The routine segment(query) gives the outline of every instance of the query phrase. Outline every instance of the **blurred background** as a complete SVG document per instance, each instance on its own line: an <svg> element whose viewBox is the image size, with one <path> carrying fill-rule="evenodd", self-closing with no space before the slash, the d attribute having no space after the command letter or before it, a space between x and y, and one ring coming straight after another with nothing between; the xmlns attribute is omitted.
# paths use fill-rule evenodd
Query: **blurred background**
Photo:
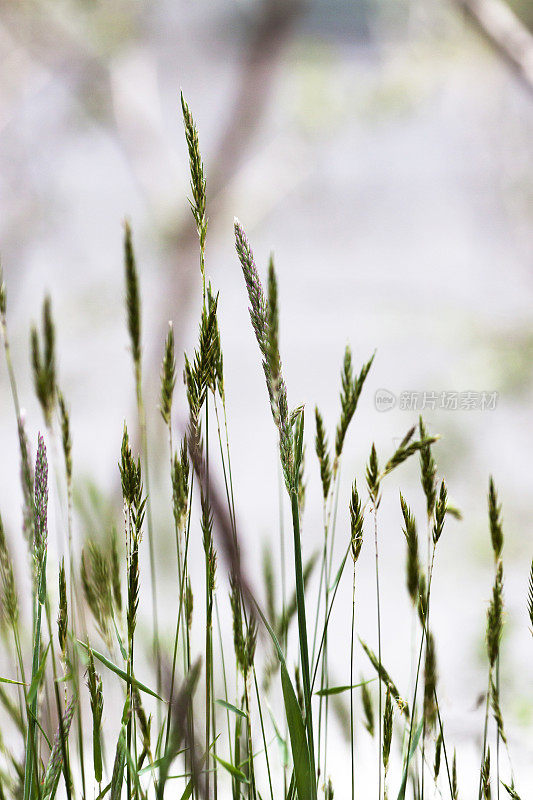
<svg viewBox="0 0 533 800"><path fill-rule="evenodd" d="M248 234L262 275L272 249L278 270L281 310L281 347L290 405L306 404L306 504L303 531L306 554L318 546L323 532L319 476L313 445L315 403L321 408L332 442L339 413L339 376L345 345L350 343L357 367L378 351L344 450L338 524L339 558L348 534L348 500L353 477L361 481L372 441L384 460L422 412L430 432L443 434L434 454L463 522L449 521L440 546L432 605L444 714L468 797L481 742L483 709L477 702L486 685L484 629L493 571L486 507L489 474L493 474L503 506L506 625L501 666L501 698L519 790L533 785L533 683L526 600L533 545L532 485L533 321L533 5L527 0L468 2L464 0L237 0L130 2L123 0L3 0L0 6L0 248L8 293L8 315L16 373L32 442L43 425L33 392L29 356L29 324L40 319L43 296L51 293L56 324L60 382L71 408L75 481L82 495L88 476L102 494L117 501L120 489L117 463L124 419L135 428L135 396L123 305L122 222L127 215L133 226L143 297L143 338L154 491L168 498L165 429L157 410L160 362L168 319L175 323L179 376L184 348L190 355L196 340L201 288L196 235L187 203L190 177L178 95L182 88L198 126L208 186L207 272L220 296L219 307L237 510L247 566L262 593L260 551L264 541L277 541L279 489L275 438L257 348L249 322L244 284L233 246L233 217L237 214ZM383 593L384 661L398 684L409 684L410 629L398 487L423 520L423 498L415 459L391 477L385 487L380 526ZM0 368L0 508L13 543L17 542L21 508L16 431L4 362ZM375 647L373 550L369 536L359 564L359 631ZM173 587L171 513L162 500L157 516L159 570ZM339 595L334 634L345 651L351 580ZM182 431L186 420L185 392L177 382L175 427ZM463 392L491 395L488 408L464 407ZM332 753L332 773L342 771L347 751L344 744ZM174 622L161 597L160 616L169 639ZM458 408L441 408L441 392L458 393ZM376 407L376 391L396 400L388 412ZM334 670L333 682L349 682L345 658ZM355 672L370 672L360 651ZM348 796L337 779L336 796ZM86 529L77 522L78 543Z"/></svg>

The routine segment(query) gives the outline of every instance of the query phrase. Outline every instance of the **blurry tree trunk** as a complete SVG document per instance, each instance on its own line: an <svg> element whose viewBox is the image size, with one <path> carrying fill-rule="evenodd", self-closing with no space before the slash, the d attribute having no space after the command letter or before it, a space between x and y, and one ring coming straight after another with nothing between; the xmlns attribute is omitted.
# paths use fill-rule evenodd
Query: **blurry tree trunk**
<svg viewBox="0 0 533 800"><path fill-rule="evenodd" d="M510 8L504 0L452 0L458 7L464 10L469 18L490 43L502 59L506 61L519 76L528 89L533 93L533 35Z"/></svg>
<svg viewBox="0 0 533 800"><path fill-rule="evenodd" d="M251 24L244 50L236 92L226 128L222 131L215 154L210 159L211 165L207 173L208 201L208 212L210 219L214 219L223 204L224 191L248 152L250 143L259 127L276 73L276 66L300 10L303 6L302 0L264 0L255 22ZM171 319L173 311L187 307L197 277L196 272L183 268L183 264L197 263L198 244L195 225L191 214L189 220L175 231L169 242L171 257L176 267L169 276L169 284L162 300L166 305L162 320ZM176 337L179 342L186 316L182 315L177 321ZM157 344L157 359L160 358L164 334L163 330ZM159 370L159 360L154 366Z"/></svg>

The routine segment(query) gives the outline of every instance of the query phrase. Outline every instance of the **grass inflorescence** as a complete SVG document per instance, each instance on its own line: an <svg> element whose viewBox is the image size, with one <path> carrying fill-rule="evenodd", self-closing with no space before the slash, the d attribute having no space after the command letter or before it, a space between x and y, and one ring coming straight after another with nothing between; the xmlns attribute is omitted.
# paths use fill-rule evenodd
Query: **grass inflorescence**
<svg viewBox="0 0 533 800"><path fill-rule="evenodd" d="M449 516L461 516L448 500L447 484L439 475L435 450L437 440L420 417L392 451L383 453L372 443L364 476L350 476L350 499L344 503L340 465L351 444L349 434L375 355L356 367L350 346L344 350L340 374L340 416L332 427L315 406L314 443L322 518L316 551L302 535L302 516L310 469L305 460L305 406L290 407L282 364L281 303L274 257L270 255L263 280L243 225L235 218L234 236L277 440L281 483L280 543L281 577L272 541L263 554L264 604L241 559L242 532L237 518L229 438L218 293L206 277L207 183L195 120L182 94L181 104L190 172L190 203L198 235L202 303L197 344L191 357L184 356L183 387L179 387L173 322L162 345L158 419L169 445L164 459L168 503L154 519L169 515L176 545L171 557L153 520L148 458L157 441L148 434L143 368L142 282L129 221L124 228L125 309L134 373L137 421L124 424L116 474L120 480L122 504L109 515L93 489L89 512L74 508L80 481L73 456L75 429L56 371L56 333L49 296L44 300L42 330L31 327L29 358L46 433L32 443L26 433L8 337L8 293L0 271L0 324L18 437L23 504L21 527L30 558L31 603L18 588L13 539L0 520L0 624L9 672L0 681L0 799L51 800L55 797L142 800L156 799L311 800L338 797L459 798L457 762L440 699L437 637L432 622L434 568ZM416 520L414 499L401 492L397 535L405 540L405 581L412 612L412 683L407 687L384 665L380 575L381 503L390 475L417 454L425 520ZM500 684L500 660L504 622L503 519L493 478L488 490L488 531L495 566L485 631L488 676L479 768L474 777L480 800L498 796L501 788L514 800L520 800L511 763L510 740L504 724L505 687ZM366 642L360 638L358 610L369 602L359 577L364 549L373 547L377 628ZM337 600L347 561L352 565L349 649L332 641L331 617L344 614ZM48 557L49 454L62 451L62 461L51 459L59 492L53 525L69 547L56 563ZM345 719L351 764L341 775L332 768L333 709ZM363 738L374 748L374 786L363 785ZM174 407L180 388L188 407L188 425L177 434ZM533 563L526 592L523 624L533 626ZM163 591L158 571L163 557L172 559L174 583ZM290 558L282 524L284 502L290 507L293 534ZM332 679L342 668L350 680L346 685ZM161 630L157 609L165 606ZM214 478L223 474L222 492ZM144 568L146 547L150 574Z"/></svg>

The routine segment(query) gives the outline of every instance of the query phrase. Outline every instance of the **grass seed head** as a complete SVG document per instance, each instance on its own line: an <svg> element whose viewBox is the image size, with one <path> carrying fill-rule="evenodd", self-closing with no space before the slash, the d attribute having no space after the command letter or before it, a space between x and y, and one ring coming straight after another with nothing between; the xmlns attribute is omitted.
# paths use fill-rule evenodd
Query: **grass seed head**
<svg viewBox="0 0 533 800"><path fill-rule="evenodd" d="M491 794L490 771L490 747L487 747L487 752L481 768L481 774L482 792L483 800L491 800L492 795Z"/></svg>
<svg viewBox="0 0 533 800"><path fill-rule="evenodd" d="M250 303L249 311L253 329L262 355L266 359L267 355L266 348L266 332L267 322L266 301L252 251L240 222L235 218L234 227L236 249L242 268Z"/></svg>
<svg viewBox="0 0 533 800"><path fill-rule="evenodd" d="M215 297L210 282L207 290L208 304L208 308L210 312L214 309L215 315L213 337L213 350L214 374L216 378L216 387L213 383L211 387L214 393L216 388L223 403L225 402L224 376L223 363L223 357L220 332L217 313L218 295Z"/></svg>
<svg viewBox="0 0 533 800"><path fill-rule="evenodd" d="M490 531L494 557L496 561L501 557L501 553L503 548L504 538L501 522L501 505L499 505L496 491L492 477L489 481L488 503Z"/></svg>
<svg viewBox="0 0 533 800"><path fill-rule="evenodd" d="M361 369L358 375L354 379L352 365L352 357L350 349L348 345L345 350L343 365L341 373L341 391L340 395L341 407L341 416L336 430L335 449L335 456L334 473L341 455L347 431L356 410L363 386L374 359L374 354L371 358Z"/></svg>
<svg viewBox="0 0 533 800"><path fill-rule="evenodd" d="M355 480L354 480L350 505L351 537L351 551L354 564L358 560L362 545L363 539L363 525L364 517L361 506L361 502L359 497Z"/></svg>
<svg viewBox="0 0 533 800"><path fill-rule="evenodd" d="M44 585L45 575L48 531L47 522L48 494L48 466L46 450L43 437L39 433L35 469L34 492L34 533L33 554L39 593L39 602L44 603Z"/></svg>
<svg viewBox="0 0 533 800"><path fill-rule="evenodd" d="M491 677L490 686L490 697L493 714L497 727L498 733L503 742L507 745L507 740L504 727L503 718L500 706L499 695L499 690L497 685Z"/></svg>
<svg viewBox="0 0 533 800"><path fill-rule="evenodd" d="M174 336L172 323L170 322L165 346L165 350L162 364L161 373L160 408L161 414L166 425L170 425L173 395L176 379L176 367L174 351Z"/></svg>
<svg viewBox="0 0 533 800"><path fill-rule="evenodd" d="M139 559L138 540L134 539L128 566L128 591L127 620L128 640L132 642L137 622L137 615L139 600L139 587L140 583L139 566Z"/></svg>
<svg viewBox="0 0 533 800"><path fill-rule="evenodd" d="M103 695L102 680L100 675L96 672L92 650L88 644L87 649L88 654L87 683L90 699L90 703L93 722L93 759L95 776L95 780L100 783L102 779L101 726L104 702Z"/></svg>
<svg viewBox="0 0 533 800"><path fill-rule="evenodd" d="M185 600L184 604L185 608L185 616L189 632L192 626L194 600L192 588L192 583L189 577L187 584L185 595Z"/></svg>
<svg viewBox="0 0 533 800"><path fill-rule="evenodd" d="M233 636L234 648L237 664L243 675L246 675L247 660L246 649L246 644L243 629L242 609L241 598L238 583L234 576L230 574L230 599L233 621Z"/></svg>
<svg viewBox="0 0 533 800"><path fill-rule="evenodd" d="M189 202L196 224L201 246L204 247L207 226L206 209L206 182L199 144L197 129L187 103L181 92L181 102L187 147L188 148L192 198Z"/></svg>
<svg viewBox="0 0 533 800"><path fill-rule="evenodd" d="M67 652L68 611L66 580L64 562L62 558L59 571L59 611L57 623L58 625L58 636L62 659L66 664Z"/></svg>
<svg viewBox="0 0 533 800"><path fill-rule="evenodd" d="M365 652L375 669L380 679L390 690L391 694L395 701L401 713L405 715L408 720L409 718L409 708L407 703L402 699L396 686L386 669L368 645L364 641L360 639L360 642Z"/></svg>
<svg viewBox="0 0 533 800"><path fill-rule="evenodd" d="M421 626L425 628L427 620L428 596L428 589L426 581L426 575L420 570L418 589L418 614Z"/></svg>
<svg viewBox="0 0 533 800"><path fill-rule="evenodd" d="M128 328L134 365L137 373L140 371L141 357L141 316L140 299L136 261L133 246L130 223L126 220L124 223L124 260L126 295L126 307Z"/></svg>
<svg viewBox="0 0 533 800"><path fill-rule="evenodd" d="M435 643L433 635L429 632L427 638L425 659L424 672L424 715L426 722L426 731L430 731L434 729L436 724L437 712L435 701L435 693L438 675Z"/></svg>
<svg viewBox="0 0 533 800"><path fill-rule="evenodd" d="M46 770L41 789L41 796L42 800L51 800L54 794L57 783L63 764L63 750L66 746L75 709L77 700L76 695L73 695L70 700L64 713L55 735Z"/></svg>
<svg viewBox="0 0 533 800"><path fill-rule="evenodd" d="M315 440L315 448L319 463L324 502L329 494L329 490L331 483L332 475L326 435L323 420L317 406L315 412L316 433Z"/></svg>
<svg viewBox="0 0 533 800"><path fill-rule="evenodd" d="M143 500L143 488L140 458L135 461L129 444L129 439L126 424L124 424L124 429L121 450L121 459L119 463L124 504L131 517L132 527L132 535L138 546L142 537L142 528L144 520L146 501L146 496Z"/></svg>
<svg viewBox="0 0 533 800"><path fill-rule="evenodd" d="M435 747L434 772L434 780L436 784L440 771L442 746L443 742L442 729L439 729L439 731L436 742Z"/></svg>
<svg viewBox="0 0 533 800"><path fill-rule="evenodd" d="M411 439L417 426L410 429L392 456L386 464L383 475L387 475L400 465L415 453L432 444L438 440L438 437L430 437L412 442Z"/></svg>
<svg viewBox="0 0 533 800"><path fill-rule="evenodd" d="M371 694L367 682L364 682L361 676L361 684L362 700L364 715L364 723L367 730L372 737L374 736L374 714Z"/></svg>
<svg viewBox="0 0 533 800"><path fill-rule="evenodd" d="M379 492L380 480L377 453L374 442L372 446L368 464L366 470L366 478L367 486L374 508L377 509L379 502Z"/></svg>
<svg viewBox="0 0 533 800"><path fill-rule="evenodd" d="M179 531L183 529L187 518L188 502L188 485L189 465L186 442L185 439L182 444L180 457L176 451L173 459L171 476L173 495L173 511L175 523Z"/></svg>
<svg viewBox="0 0 533 800"><path fill-rule="evenodd" d="M500 642L503 629L503 570L502 561L498 562L492 596L487 614L487 626L486 633L487 651L491 670L494 666L499 653Z"/></svg>
<svg viewBox="0 0 533 800"><path fill-rule="evenodd" d="M113 527L111 532L110 543L110 567L113 595L113 599L117 612L120 614L122 610L122 597L120 571L120 562L118 550L118 535L115 527Z"/></svg>
<svg viewBox="0 0 533 800"><path fill-rule="evenodd" d="M0 516L0 574L2 585L2 599L3 611L11 627L14 631L18 623L19 615L19 607L12 560L8 548L2 521Z"/></svg>
<svg viewBox="0 0 533 800"><path fill-rule="evenodd" d="M252 251L239 221L235 218L234 227L236 248L243 272L250 303L249 310L253 329L259 346L273 417L279 432L280 459L288 492L298 494L299 462L295 474L294 463L294 446L292 428L299 415L293 412L293 417L289 416L286 387L281 372L281 360L279 354L277 324L278 320L277 299L277 287L272 259L269 271L269 294L272 307L266 301Z"/></svg>
<svg viewBox="0 0 533 800"><path fill-rule="evenodd" d="M112 583L108 561L101 548L94 540L90 539L82 551L80 573L85 597L102 637L108 646L112 647L111 623L113 610Z"/></svg>
<svg viewBox="0 0 533 800"><path fill-rule="evenodd" d="M279 318L278 303L277 280L274 265L273 255L271 253L270 257L268 271L268 293L266 321L266 359L270 383L271 400L273 405L273 414L277 425L279 425L279 412L277 408L280 382L282 380L281 373L281 363L279 347Z"/></svg>
<svg viewBox="0 0 533 800"><path fill-rule="evenodd" d="M31 348L33 375L35 391L41 406L47 427L51 426L56 397L55 333L55 327L53 322L50 297L46 296L43 305L42 330L43 342L41 347L39 336L36 326L32 327L31 334Z"/></svg>
<svg viewBox="0 0 533 800"><path fill-rule="evenodd" d="M257 625L255 617L251 614L247 625L245 650L246 660L246 675L252 669L254 662L257 638Z"/></svg>
<svg viewBox="0 0 533 800"><path fill-rule="evenodd" d="M400 501L405 526L403 530L407 545L406 576L406 584L412 603L416 606L418 599L420 576L420 567L419 558L418 537L415 519L401 493L400 494Z"/></svg>
<svg viewBox="0 0 533 800"><path fill-rule="evenodd" d="M393 711L390 686L387 686L386 698L383 722L383 762L385 773L387 773L389 761L393 729Z"/></svg>
<svg viewBox="0 0 533 800"><path fill-rule="evenodd" d="M216 567L216 553L214 548L213 533L213 516L207 496L202 489L201 494L201 507L202 511L201 520L201 525L203 537L203 544L207 567L208 567L208 590L210 598L210 602L212 602L212 595L215 589Z"/></svg>
<svg viewBox="0 0 533 800"><path fill-rule="evenodd" d="M421 483L426 499L426 507L428 519L432 518L434 512L436 499L436 465L432 455L430 445L426 445L420 449L420 457ZM420 440L425 440L427 437L426 429L421 416L419 422L419 430Z"/></svg>
<svg viewBox="0 0 533 800"><path fill-rule="evenodd" d="M514 787L513 781L510 786L502 781L501 780L502 786L506 789L507 793L511 799L512 800L521 800L521 799L516 790Z"/></svg>
<svg viewBox="0 0 533 800"><path fill-rule="evenodd" d="M442 481L439 493L439 496L435 506L435 520L433 528L433 543L436 545L440 538L443 530L446 514L448 510L447 501L447 489L444 481Z"/></svg>
<svg viewBox="0 0 533 800"><path fill-rule="evenodd" d="M72 473L72 443L70 429L70 424L69 411L62 393L58 388L57 393L58 402L60 413L63 452L65 464L65 469L68 483L71 483Z"/></svg>

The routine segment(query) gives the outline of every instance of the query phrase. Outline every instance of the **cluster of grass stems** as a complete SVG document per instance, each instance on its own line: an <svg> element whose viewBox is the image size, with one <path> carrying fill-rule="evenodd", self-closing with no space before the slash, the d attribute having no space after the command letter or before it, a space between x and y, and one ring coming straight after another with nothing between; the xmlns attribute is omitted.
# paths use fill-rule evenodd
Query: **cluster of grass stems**
<svg viewBox="0 0 533 800"><path fill-rule="evenodd" d="M431 627L431 592L435 562L448 515L459 515L448 502L446 484L438 478L433 446L422 419L409 430L395 451L381 459L372 445L365 476L353 484L348 509L338 508L342 458L347 435L374 356L357 371L347 347L341 369L340 414L331 448L321 412L315 408L315 446L323 503L323 544L319 552L303 559L300 524L305 497L304 464L304 408L289 408L279 349L277 279L271 257L264 291L248 240L237 219L234 228L236 248L249 298L252 326L259 348L272 415L279 442L280 482L291 509L293 535L292 548L280 523L281 603L276 584L272 550L266 551L263 565L266 603L259 603L241 563L230 454L217 295L206 278L206 183L195 124L183 97L182 106L191 177L191 207L198 232L202 303L197 350L185 360L184 381L189 413L187 430L176 444L172 416L176 369L172 324L165 342L161 369L160 410L168 441L168 461L175 540L175 595L165 606L175 617L173 642L162 641L158 613L156 549L149 483L149 447L143 391L141 301L131 228L126 222L124 235L125 303L133 366L140 458L133 451L125 423L119 460L124 537L111 525L107 536L86 538L79 558L73 540L73 467L69 409L57 382L54 328L50 299L44 302L42 332L31 330L31 359L36 394L42 409L45 433L38 438L35 459L25 429L9 345L6 289L0 277L0 320L19 442L23 505L22 528L31 574L31 617L20 599L10 546L0 519L1 634L11 673L0 678L0 703L4 716L0 737L0 799L52 800L59 791L67 798L142 800L149 797L314 800L319 796L399 798L459 797L455 751L448 739L439 704L436 646ZM402 494L399 500L406 546L406 584L418 628L411 695L400 691L382 661L379 566L379 507L388 476L412 456L418 457L426 511L421 541L413 513ZM494 556L494 582L487 614L488 679L478 786L478 800L500 795L500 785L511 798L518 799L500 706L499 653L503 622L502 519L493 480L488 493L489 530ZM377 625L373 647L359 639L368 677L355 679L358 561L364 540L374 552ZM340 584L351 579L352 592L349 685L330 685L330 622ZM343 774L329 775L328 744L332 696L348 707L350 759ZM138 678L136 636L139 599L147 592L152 607L153 686ZM56 486L58 541L64 542L51 589L48 553L48 448L51 452ZM376 788L360 786L355 741L356 724L374 738L377 764ZM107 708L108 733L103 733L105 702L102 675L122 691L123 707ZM190 552L198 546L192 521L199 519L205 571L192 582ZM228 586L234 640L229 644L218 612ZM194 591L202 594L201 647L192 637ZM217 492L209 474L213 459L221 466L225 491ZM402 769L392 780L389 769L394 739ZM140 576L140 551L147 545L150 574ZM526 610L533 627L533 564ZM309 577L318 570L318 593L310 597Z"/></svg>

